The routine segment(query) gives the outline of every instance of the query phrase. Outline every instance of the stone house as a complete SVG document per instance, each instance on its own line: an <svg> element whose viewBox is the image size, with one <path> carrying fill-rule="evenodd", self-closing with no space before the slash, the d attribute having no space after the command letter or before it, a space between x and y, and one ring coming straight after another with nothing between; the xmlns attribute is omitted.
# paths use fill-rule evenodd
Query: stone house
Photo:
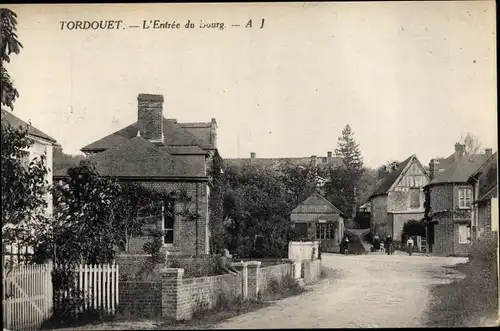
<svg viewBox="0 0 500 331"><path fill-rule="evenodd" d="M430 209L431 221L427 228L427 243L432 254L445 256L454 255L460 256L467 255L471 244L471 211L473 199L473 186L467 182L469 178L491 155L491 149L486 149L486 154L466 154L464 145L456 143L452 161L451 156L447 158L444 167L442 162L437 163L435 159L430 161L431 182L423 188L426 194L426 202Z"/></svg>
<svg viewBox="0 0 500 331"><path fill-rule="evenodd" d="M191 200L188 210L199 215L198 220L188 220L179 214L187 207L177 203L172 205L159 202L160 208L142 213L140 217L150 217L152 226L166 232L163 241L163 249L172 254L196 255L209 253L209 208L210 184L209 171L213 157L218 156L216 134L217 124L215 118L206 123L179 123L174 119L166 119L163 114L163 95L138 94L137 121L86 146L81 149L94 164L99 175L111 177L123 182L132 182L162 193L185 192ZM151 240L149 229L144 229L143 234L132 239L128 253L142 253L144 244ZM65 176L67 169L63 169L55 178Z"/></svg>
<svg viewBox="0 0 500 331"><path fill-rule="evenodd" d="M409 221L415 220L420 221L424 215L424 194L422 188L429 183L429 176L425 169L415 155L412 155L399 164L398 168L386 175L369 198L370 204L370 225L371 233L384 237L389 233L395 241L400 241L404 224Z"/></svg>
<svg viewBox="0 0 500 331"><path fill-rule="evenodd" d="M344 214L320 194L316 192L311 195L303 201L290 212L290 219L292 224L298 237L308 238L313 237L317 240L322 241L324 251L333 252L338 252L344 232L344 219L346 218Z"/></svg>
<svg viewBox="0 0 500 331"><path fill-rule="evenodd" d="M472 185L472 192L473 200L471 212L471 238L473 242L485 232L498 231L498 188L497 184L498 168L498 154L496 151L478 170L469 177L468 183Z"/></svg>
<svg viewBox="0 0 500 331"><path fill-rule="evenodd" d="M28 137L32 140L33 144L28 148L23 151L23 162L27 164L35 158L40 159L41 154L45 156L45 164L47 169L46 180L49 186L51 186L53 181L53 148L59 146L54 138L51 137L37 128L20 119L10 111L2 109L1 112L2 124L7 123L11 126L16 128L21 127L28 129ZM47 192L46 200L47 202L47 206L45 212L48 217L52 216L53 208L52 196L50 192ZM24 247L21 249L15 245L10 247L6 247L7 254L17 254L24 250L29 253L32 249Z"/></svg>

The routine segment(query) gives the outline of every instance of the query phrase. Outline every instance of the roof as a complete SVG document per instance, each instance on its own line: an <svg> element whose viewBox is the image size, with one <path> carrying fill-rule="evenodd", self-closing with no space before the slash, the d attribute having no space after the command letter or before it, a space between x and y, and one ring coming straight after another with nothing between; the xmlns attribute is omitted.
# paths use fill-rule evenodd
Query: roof
<svg viewBox="0 0 500 331"><path fill-rule="evenodd" d="M48 141L53 143L56 144L56 140L40 130L15 116L12 112L2 109L1 111L2 117L2 121L6 121L8 123L13 127L27 127L28 125L28 134L35 137L41 138Z"/></svg>
<svg viewBox="0 0 500 331"><path fill-rule="evenodd" d="M230 165L238 166L249 165L271 166L286 165L298 166L300 165L307 166L311 165L311 157L294 157L290 158L284 157L286 158L225 158L224 160L225 164ZM329 163L327 157L317 157L317 166L321 168L325 168L331 166L340 166L344 163L341 157L332 157Z"/></svg>
<svg viewBox="0 0 500 331"><path fill-rule="evenodd" d="M484 162L469 178L468 180L475 179L479 182L478 189L478 197L477 201L480 201L492 198L497 196L498 167L498 153L496 152Z"/></svg>
<svg viewBox="0 0 500 331"><path fill-rule="evenodd" d="M394 183L399 177L406 167L415 156L416 155L412 155L406 159L402 162L401 162L396 170L392 171L385 176L381 181L380 183L371 195L370 199L375 196L387 194L389 190L392 186Z"/></svg>
<svg viewBox="0 0 500 331"><path fill-rule="evenodd" d="M138 136L131 139L126 140L123 144L112 147L102 152L88 158L88 160L94 163L98 174L103 176L120 177L148 178L152 177L161 178L173 177L178 178L206 178L205 171L205 161L204 157L196 158L187 158L170 154L168 147L157 146L142 137ZM54 174L55 177L66 176L68 169L63 169Z"/></svg>
<svg viewBox="0 0 500 331"><path fill-rule="evenodd" d="M481 165L486 161L487 156L484 154L476 154L472 155L464 155L459 157L458 161L455 161L443 171L437 174L437 175L428 185L444 184L449 183L466 183L471 175L476 172Z"/></svg>
<svg viewBox="0 0 500 331"><path fill-rule="evenodd" d="M175 120L163 118L163 130L165 141L165 145L169 147L181 147L194 146L199 148L200 154L205 154L200 149L214 149L215 145L211 138L210 132L212 123L179 123ZM136 137L139 130L138 121L105 137L85 146L80 150L83 152L102 151L122 144L129 139Z"/></svg>
<svg viewBox="0 0 500 331"><path fill-rule="evenodd" d="M314 213L323 214L330 214L332 213L342 215L344 214L341 211L325 198L321 195L319 193L315 192L308 197L291 211L291 214L316 214Z"/></svg>

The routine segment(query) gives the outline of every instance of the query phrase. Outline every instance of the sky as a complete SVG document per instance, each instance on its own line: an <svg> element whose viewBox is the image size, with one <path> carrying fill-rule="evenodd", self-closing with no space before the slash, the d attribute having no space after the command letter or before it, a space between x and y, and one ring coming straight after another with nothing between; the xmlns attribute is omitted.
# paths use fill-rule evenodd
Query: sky
<svg viewBox="0 0 500 331"><path fill-rule="evenodd" d="M56 139L66 153L76 154L84 146L132 123L137 120L137 95L141 93L162 94L164 98L164 116L183 122L209 122L212 117L217 119L218 150L224 158L247 157L254 151L258 157L277 157L324 156L335 148L342 129L347 123L352 127L366 166L376 167L390 160L402 160L415 153L424 165L432 158L453 154L455 144L466 131L477 135L483 147L497 149L496 54L495 1L421 2L404 2L200 4L54 5L9 5L18 15L18 36L24 47L20 54L12 56L7 67L20 93L13 113ZM61 21L122 20L120 29L96 30L61 30ZM157 20L181 23L181 29L142 29L143 22ZM207 23L225 22L224 30L200 28L200 21ZM188 19L196 25L192 30L183 28ZM244 28L251 18L253 28Z"/></svg>

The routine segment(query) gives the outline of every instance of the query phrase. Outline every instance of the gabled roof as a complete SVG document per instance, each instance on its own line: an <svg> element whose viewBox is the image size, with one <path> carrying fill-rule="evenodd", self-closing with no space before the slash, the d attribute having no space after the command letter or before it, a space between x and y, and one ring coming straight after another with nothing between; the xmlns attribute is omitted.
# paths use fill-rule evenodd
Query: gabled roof
<svg viewBox="0 0 500 331"><path fill-rule="evenodd" d="M190 127L191 123L187 123L188 128L185 128L174 120L163 118L163 129L165 145L169 147L180 147L195 146L204 149L213 149L213 142L210 141L210 127L208 127L208 136L202 130L195 135L193 130L199 130L196 126ZM121 145L127 140L136 137L139 130L138 121L132 124L86 146L81 149L82 152L102 151L103 150ZM200 129L207 130L205 126ZM204 124L208 125L211 123L206 123Z"/></svg>
<svg viewBox="0 0 500 331"><path fill-rule="evenodd" d="M402 173L406 167L415 156L416 155L412 155L399 164L398 168L388 174L382 179L380 183L370 197L371 200L371 198L379 195L383 195L387 194L389 190L399 177Z"/></svg>
<svg viewBox="0 0 500 331"><path fill-rule="evenodd" d="M437 174L435 178L427 185L429 186L438 184L455 183L466 183L471 175L476 172L481 165L485 162L487 158L485 154L475 154L473 155L464 155L460 157L457 161L455 161L442 172Z"/></svg>
<svg viewBox="0 0 500 331"><path fill-rule="evenodd" d="M56 145L56 140L40 130L24 121L20 119L11 112L3 109L1 109L2 121L6 121L8 123L13 127L17 128L21 126L22 128L28 127L28 131L29 135L36 137L41 138L50 142Z"/></svg>
<svg viewBox="0 0 500 331"><path fill-rule="evenodd" d="M498 169L498 152L495 152L469 177L469 182L478 181L478 197L477 201L481 201L487 199L498 196L497 195Z"/></svg>
<svg viewBox="0 0 500 331"><path fill-rule="evenodd" d="M323 214L336 213L334 214L344 215L341 211L320 194L316 192L307 198L292 210L290 214L295 214L299 213L306 214L312 214L316 213Z"/></svg>
<svg viewBox="0 0 500 331"><path fill-rule="evenodd" d="M159 147L139 136L131 139L126 140L122 145L112 147L98 154L92 156L88 159L95 164L97 172L102 176L144 178L206 178L205 171L205 159L201 157L199 158L191 158L179 157L168 153L168 148ZM54 175L56 176L66 176L66 168Z"/></svg>

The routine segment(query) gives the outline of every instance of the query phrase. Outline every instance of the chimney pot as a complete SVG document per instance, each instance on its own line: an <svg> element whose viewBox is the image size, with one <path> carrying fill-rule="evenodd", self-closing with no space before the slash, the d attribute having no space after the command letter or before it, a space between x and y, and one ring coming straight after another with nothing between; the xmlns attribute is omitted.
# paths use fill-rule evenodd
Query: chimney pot
<svg viewBox="0 0 500 331"><path fill-rule="evenodd" d="M162 95L146 94L140 93L137 98L138 102L138 120L139 130L144 138L154 142L163 142L163 102L164 100Z"/></svg>
<svg viewBox="0 0 500 331"><path fill-rule="evenodd" d="M327 162L330 163L331 163L332 159L332 151L328 151L327 154Z"/></svg>
<svg viewBox="0 0 500 331"><path fill-rule="evenodd" d="M316 155L312 155L311 158L311 164L313 167L317 166L317 157Z"/></svg>
<svg viewBox="0 0 500 331"><path fill-rule="evenodd" d="M490 148L486 148L485 151L485 153L488 158L492 156L492 149Z"/></svg>
<svg viewBox="0 0 500 331"><path fill-rule="evenodd" d="M465 146L464 144L456 143L455 146L455 161L458 161L464 154L465 150Z"/></svg>
<svg viewBox="0 0 500 331"><path fill-rule="evenodd" d="M256 154L255 152L251 152L250 155L250 156L253 160L254 158L255 160Z"/></svg>

